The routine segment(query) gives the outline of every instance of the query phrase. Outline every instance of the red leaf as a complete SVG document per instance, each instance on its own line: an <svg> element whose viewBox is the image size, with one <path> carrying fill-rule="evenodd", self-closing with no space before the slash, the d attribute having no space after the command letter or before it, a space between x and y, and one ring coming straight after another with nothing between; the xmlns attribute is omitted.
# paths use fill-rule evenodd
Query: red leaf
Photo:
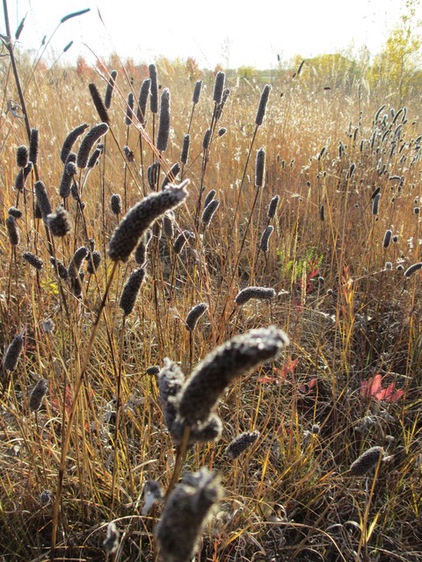
<svg viewBox="0 0 422 562"><path fill-rule="evenodd" d="M404 392L403 390L396 390L394 382L384 389L382 386L382 374L377 374L370 379L361 382L361 396L374 399L379 401L383 400L387 402L394 402L399 400L403 396Z"/></svg>

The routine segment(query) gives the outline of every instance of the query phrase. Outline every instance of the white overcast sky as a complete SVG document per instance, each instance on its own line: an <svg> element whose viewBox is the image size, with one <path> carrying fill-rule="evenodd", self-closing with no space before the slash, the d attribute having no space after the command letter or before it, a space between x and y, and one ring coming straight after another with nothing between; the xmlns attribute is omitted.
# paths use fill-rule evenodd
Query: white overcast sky
<svg viewBox="0 0 422 562"><path fill-rule="evenodd" d="M389 33L399 21L399 17L404 5L404 0L214 0L206 3L196 0L8 0L12 34L21 19L26 16L25 26L20 37L22 47L38 49L43 36L50 36L63 16L85 8L92 9L89 13L66 22L59 27L46 54L52 61L71 40L75 43L62 58L63 62L73 62L80 53L91 63L93 59L88 47L99 57L105 57L114 50L123 58L131 57L137 62L153 62L160 55L170 59L194 57L201 67L213 68L219 63L233 67L245 65L260 68L272 68L277 66L277 55L287 61L297 54L307 58L318 55L342 51L353 46L356 52L360 46L367 46L372 55L379 52ZM4 18L0 19L0 31L4 33Z"/></svg>

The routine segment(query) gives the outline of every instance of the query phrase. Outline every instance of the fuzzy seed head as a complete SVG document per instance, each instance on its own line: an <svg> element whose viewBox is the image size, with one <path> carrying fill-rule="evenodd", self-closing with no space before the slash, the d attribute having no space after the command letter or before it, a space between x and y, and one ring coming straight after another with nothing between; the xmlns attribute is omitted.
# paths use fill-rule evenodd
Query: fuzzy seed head
<svg viewBox="0 0 422 562"><path fill-rule="evenodd" d="M77 139L88 127L88 123L83 123L71 131L67 136L63 144L61 151L60 158L64 165L67 162L69 154L70 154L74 144Z"/></svg>
<svg viewBox="0 0 422 562"><path fill-rule="evenodd" d="M255 175L255 187L260 188L264 187L265 179L265 161L266 157L264 148L262 146L257 152L256 160Z"/></svg>
<svg viewBox="0 0 422 562"><path fill-rule="evenodd" d="M168 498L160 520L156 528L156 535L160 548L161 558L167 562L188 562L192 557L199 540L202 529L214 505L218 503L223 496L223 490L220 484L219 478L216 474L209 472L206 468L202 468L198 473L188 473L183 476L181 483L177 485Z"/></svg>
<svg viewBox="0 0 422 562"><path fill-rule="evenodd" d="M188 159L189 150L190 144L190 135L185 133L184 137L182 150L180 159L182 163L182 164L186 164Z"/></svg>
<svg viewBox="0 0 422 562"><path fill-rule="evenodd" d="M39 133L38 129L34 128L32 128L30 133L29 152L29 160L34 166L37 164L39 145Z"/></svg>
<svg viewBox="0 0 422 562"><path fill-rule="evenodd" d="M199 303L192 308L189 312L186 318L185 322L186 328L190 331L194 330L200 318L201 318L208 308L208 303Z"/></svg>
<svg viewBox="0 0 422 562"><path fill-rule="evenodd" d="M16 158L17 166L20 168L25 168L27 165L29 161L29 152L27 146L23 145L17 147Z"/></svg>
<svg viewBox="0 0 422 562"><path fill-rule="evenodd" d="M272 234L273 234L274 228L272 225L268 225L262 234L260 241L259 248L262 251L266 253L269 251L269 241Z"/></svg>
<svg viewBox="0 0 422 562"><path fill-rule="evenodd" d="M18 219L22 217L22 211L17 208L13 206L8 209L8 214L16 219Z"/></svg>
<svg viewBox="0 0 422 562"><path fill-rule="evenodd" d="M22 256L25 261L26 261L36 269L39 271L42 270L43 266L43 262L39 257L34 254L30 252L24 252Z"/></svg>
<svg viewBox="0 0 422 562"><path fill-rule="evenodd" d="M203 203L204 210L208 205L214 198L216 194L216 190L215 189L211 189L207 194L204 200L204 205Z"/></svg>
<svg viewBox="0 0 422 562"><path fill-rule="evenodd" d="M252 445L253 445L258 438L260 434L257 430L253 432L245 432L239 435L234 439L231 442L226 449L225 453L229 458L234 459L239 456Z"/></svg>
<svg viewBox="0 0 422 562"><path fill-rule="evenodd" d="M126 317L132 312L135 305L139 290L143 281L145 278L145 268L138 268L132 272L124 286L122 292L120 300L120 307Z"/></svg>
<svg viewBox="0 0 422 562"><path fill-rule="evenodd" d="M146 78L143 82L140 89L138 101L137 117L141 125L145 125L146 110L148 98L150 91L151 82L150 78Z"/></svg>
<svg viewBox="0 0 422 562"><path fill-rule="evenodd" d="M103 123L109 123L109 118L107 110L100 95L96 85L93 83L91 83L88 85L91 97L98 114L100 118Z"/></svg>
<svg viewBox="0 0 422 562"><path fill-rule="evenodd" d="M106 109L109 109L111 106L112 95L114 90L115 84L117 77L118 74L116 70L112 70L107 84L104 101L104 105Z"/></svg>
<svg viewBox="0 0 422 562"><path fill-rule="evenodd" d="M86 259L88 263L87 268L87 272L90 274L94 274L98 268L100 264L101 260L101 254L99 251L95 250L89 253L85 259Z"/></svg>
<svg viewBox="0 0 422 562"><path fill-rule="evenodd" d="M88 253L88 247L82 246L76 250L71 261L70 262L68 268L68 277L71 279L76 279L79 275L80 270L83 260L87 257Z"/></svg>
<svg viewBox="0 0 422 562"><path fill-rule="evenodd" d="M157 72L155 64L149 64L150 87L150 109L153 114L158 114L158 83Z"/></svg>
<svg viewBox="0 0 422 562"><path fill-rule="evenodd" d="M363 453L352 463L350 467L350 471L353 475L357 476L361 476L365 474L375 466L376 466L383 456L383 447L376 446L367 450Z"/></svg>
<svg viewBox="0 0 422 562"><path fill-rule="evenodd" d="M269 300L273 299L276 295L276 291L272 288L261 287L257 286L250 286L240 291L235 298L235 303L240 306L246 303L251 299L264 300Z"/></svg>
<svg viewBox="0 0 422 562"><path fill-rule="evenodd" d="M184 385L181 391L178 406L179 417L182 422L192 428L208 419L224 389L237 377L264 362L274 358L290 343L287 335L281 330L273 326L268 328L255 329L237 336L226 342L208 354L202 362L196 367L191 376Z"/></svg>
<svg viewBox="0 0 422 562"><path fill-rule="evenodd" d="M48 216L52 211L51 205L49 199L44 183L41 181L37 181L35 184L35 190L36 200L43 220L46 222Z"/></svg>
<svg viewBox="0 0 422 562"><path fill-rule="evenodd" d="M219 71L216 75L214 87L213 97L213 101L217 104L221 104L225 80L225 73L221 71Z"/></svg>
<svg viewBox="0 0 422 562"><path fill-rule="evenodd" d="M176 254L180 254L184 247L187 241L194 238L194 233L188 230L184 230L183 232L179 234L175 241L173 246L173 250Z"/></svg>
<svg viewBox="0 0 422 562"><path fill-rule="evenodd" d="M202 80L200 80L196 82L194 89L192 101L193 105L196 105L199 101L202 85Z"/></svg>
<svg viewBox="0 0 422 562"><path fill-rule="evenodd" d="M255 122L257 126L261 126L264 118L269 96L271 89L271 85L267 84L266 84L263 89L260 100L258 108Z"/></svg>
<svg viewBox="0 0 422 562"><path fill-rule="evenodd" d="M422 262L419 262L412 265L405 270L404 275L407 279L408 278L414 274L417 271L422 268Z"/></svg>
<svg viewBox="0 0 422 562"><path fill-rule="evenodd" d="M6 219L6 225L8 233L9 241L12 246L16 246L19 245L20 240L16 221L15 217L13 215L9 215Z"/></svg>
<svg viewBox="0 0 422 562"><path fill-rule="evenodd" d="M112 194L110 200L110 208L112 213L117 216L121 214L122 212L122 203L120 194Z"/></svg>
<svg viewBox="0 0 422 562"><path fill-rule="evenodd" d="M150 194L129 210L114 232L109 244L109 256L114 261L122 261L126 262L137 244L139 239L154 222L160 216L166 212L177 207L183 202L187 195L185 188L189 180L186 180L178 186L171 186L160 192Z"/></svg>
<svg viewBox="0 0 422 562"><path fill-rule="evenodd" d="M219 200L215 199L212 199L208 204L204 209L204 210L201 217L201 221L204 226L205 227L209 226L210 223L218 208L220 204Z"/></svg>
<svg viewBox="0 0 422 562"><path fill-rule="evenodd" d="M68 276L68 270L60 260L52 256L51 258L50 256L50 262L51 264L54 268L57 274L61 279L66 280L67 280Z"/></svg>
<svg viewBox="0 0 422 562"><path fill-rule="evenodd" d="M29 407L31 412L37 412L41 406L43 400L48 390L48 381L45 379L40 379L36 384L32 391L30 395L29 402Z"/></svg>
<svg viewBox="0 0 422 562"><path fill-rule="evenodd" d="M161 97L160 115L158 132L157 137L157 150L161 152L165 151L167 147L168 143L169 136L170 130L170 91L168 88L164 88Z"/></svg>
<svg viewBox="0 0 422 562"><path fill-rule="evenodd" d="M82 169L86 168L91 150L95 143L103 136L108 132L109 128L108 124L106 122L102 122L97 125L93 126L90 130L84 137L80 145L79 150L77 154L77 166Z"/></svg>
<svg viewBox="0 0 422 562"><path fill-rule="evenodd" d="M3 360L3 366L6 371L12 371L16 368L20 355L22 351L24 341L23 332L15 336L12 341L9 345L4 355Z"/></svg>
<svg viewBox="0 0 422 562"><path fill-rule="evenodd" d="M55 212L47 215L47 225L49 229L53 236L58 237L63 237L71 230L71 226L69 218L69 214L64 207L60 205L57 207Z"/></svg>
<svg viewBox="0 0 422 562"><path fill-rule="evenodd" d="M280 197L279 195L275 195L271 200L269 204L267 214L267 218L270 219L274 218L275 215L280 201Z"/></svg>

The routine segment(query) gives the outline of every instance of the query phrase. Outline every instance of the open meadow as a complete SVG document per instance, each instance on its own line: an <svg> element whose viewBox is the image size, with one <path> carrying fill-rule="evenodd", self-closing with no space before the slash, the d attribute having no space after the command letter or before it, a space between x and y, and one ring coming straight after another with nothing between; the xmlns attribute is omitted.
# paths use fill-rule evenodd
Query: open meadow
<svg viewBox="0 0 422 562"><path fill-rule="evenodd" d="M0 122L0 352L0 561L94 560L188 562L195 553L199 562L422 561L422 383L421 278L422 210L420 96L383 76L369 79L360 65L339 56L263 73L252 69L201 71L193 62L159 60L148 66L111 60L90 68L80 60L77 68L48 65L10 48L0 60L2 107Z"/></svg>

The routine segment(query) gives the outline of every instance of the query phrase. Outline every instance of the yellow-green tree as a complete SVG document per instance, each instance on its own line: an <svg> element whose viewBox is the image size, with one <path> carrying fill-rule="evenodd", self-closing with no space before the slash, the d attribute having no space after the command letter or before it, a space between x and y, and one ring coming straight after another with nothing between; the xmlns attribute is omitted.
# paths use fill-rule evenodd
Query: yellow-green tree
<svg viewBox="0 0 422 562"><path fill-rule="evenodd" d="M420 50L422 43L419 33L420 23L416 16L416 10L419 4L419 0L405 0L405 10L400 19L399 25L393 29L388 38L383 49L375 58L367 76L372 89L377 91L383 97L394 93L394 102L397 106L401 106L412 98L415 92L417 85L420 81L417 70L421 60Z"/></svg>

